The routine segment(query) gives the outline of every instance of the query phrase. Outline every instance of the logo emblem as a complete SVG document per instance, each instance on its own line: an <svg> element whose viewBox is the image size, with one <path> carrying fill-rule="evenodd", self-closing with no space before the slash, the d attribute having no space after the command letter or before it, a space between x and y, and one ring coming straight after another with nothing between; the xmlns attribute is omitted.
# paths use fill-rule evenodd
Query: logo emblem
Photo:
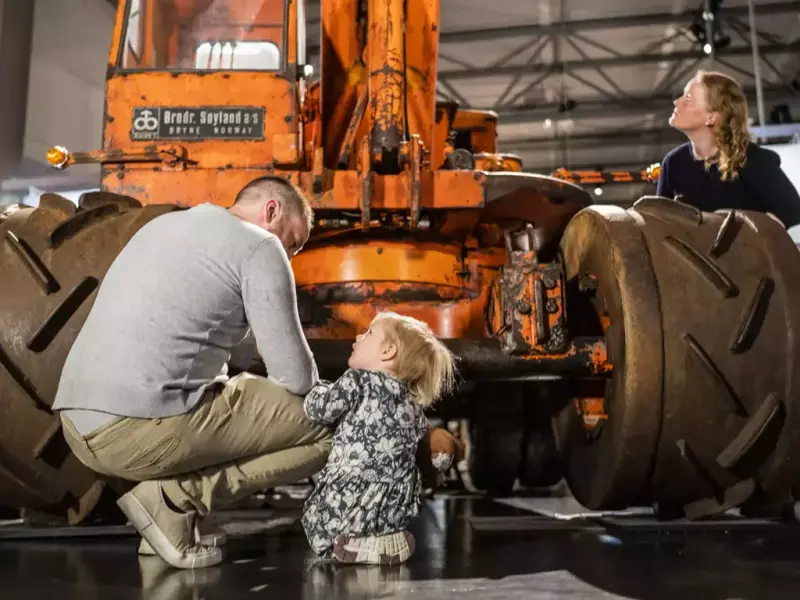
<svg viewBox="0 0 800 600"><path fill-rule="evenodd" d="M133 130L137 132L153 132L158 129L159 121L154 115L153 111L149 109L143 109L138 112L133 121Z"/></svg>

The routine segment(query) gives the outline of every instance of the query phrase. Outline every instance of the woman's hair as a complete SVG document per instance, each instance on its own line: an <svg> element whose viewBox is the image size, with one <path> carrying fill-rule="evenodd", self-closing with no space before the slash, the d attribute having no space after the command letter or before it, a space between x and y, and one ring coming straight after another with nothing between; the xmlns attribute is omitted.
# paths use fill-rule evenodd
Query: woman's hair
<svg viewBox="0 0 800 600"><path fill-rule="evenodd" d="M719 113L719 119L713 127L719 150L716 159L722 180L736 179L741 168L745 165L747 148L750 141L748 126L748 107L746 98L738 82L725 74L700 70L697 74L705 89L708 109ZM706 159L706 168L710 166L711 161Z"/></svg>
<svg viewBox="0 0 800 600"><path fill-rule="evenodd" d="M427 324L416 319L385 310L376 316L372 323L381 323L387 341L396 345L397 349L393 371L395 376L406 384L420 406L429 406L443 395L448 393L453 389L455 374L455 361L453 355L435 335Z"/></svg>

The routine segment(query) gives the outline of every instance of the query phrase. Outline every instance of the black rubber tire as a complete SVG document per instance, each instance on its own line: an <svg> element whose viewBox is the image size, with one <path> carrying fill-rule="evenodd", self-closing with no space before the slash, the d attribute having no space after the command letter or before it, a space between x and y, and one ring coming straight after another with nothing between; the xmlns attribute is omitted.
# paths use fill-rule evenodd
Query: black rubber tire
<svg viewBox="0 0 800 600"><path fill-rule="evenodd" d="M650 197L639 200L630 211L640 216L661 299L664 340L663 418L651 489L652 498L661 504L683 506L689 518L708 516L742 504L758 490L779 498L787 496L800 477L796 465L800 458L800 409L796 379L800 369L800 254L783 227L765 214L732 212L704 213L687 205L663 198Z"/></svg>
<svg viewBox="0 0 800 600"><path fill-rule="evenodd" d="M508 496L512 491L517 478L521 459L524 430L523 410L524 390L520 384L503 382L494 384L478 384L473 392L472 405L469 426L469 440L470 446L467 458L467 468L471 482L478 489L490 496Z"/></svg>
<svg viewBox="0 0 800 600"><path fill-rule="evenodd" d="M124 488L124 483L102 479L77 460L64 440L59 419L51 410L65 359L90 310L98 287L111 263L134 233L157 216L179 209L175 206L141 206L132 199L105 193L84 195L77 209L73 203L55 194L44 194L38 208L23 207L0 221L2 248L0 255L0 280L4 283L0 300L0 505L24 509L72 524L83 522L97 505L109 485Z"/></svg>
<svg viewBox="0 0 800 600"><path fill-rule="evenodd" d="M571 335L605 335L608 357L613 367L612 376L593 397L602 398L607 419L589 428L578 407L579 390L564 389L558 396L553 424L556 444L567 484L578 502L592 510L622 509L638 502L647 485L657 447L661 417L662 363L661 316L658 292L645 241L635 216L617 206L599 205L583 210L571 220L561 240L561 255L567 287L567 321ZM593 276L597 288L590 294L580 293L580 280L587 275ZM579 330L593 319L584 318L589 312L598 323L586 331ZM604 312L611 323L604 332L599 318Z"/></svg>
<svg viewBox="0 0 800 600"><path fill-rule="evenodd" d="M553 429L551 424L552 416L550 410L549 394L551 386L540 385L530 388L530 397L524 405L525 415L525 428L522 443L522 454L520 462L518 477L521 486L529 488L549 488L560 482L564 476L556 447Z"/></svg>
<svg viewBox="0 0 800 600"><path fill-rule="evenodd" d="M563 472L556 453L552 430L548 424L544 427L531 427L525 433L525 438L523 442L523 453L519 471L519 480L522 487L537 488L549 488L559 483L563 477Z"/></svg>

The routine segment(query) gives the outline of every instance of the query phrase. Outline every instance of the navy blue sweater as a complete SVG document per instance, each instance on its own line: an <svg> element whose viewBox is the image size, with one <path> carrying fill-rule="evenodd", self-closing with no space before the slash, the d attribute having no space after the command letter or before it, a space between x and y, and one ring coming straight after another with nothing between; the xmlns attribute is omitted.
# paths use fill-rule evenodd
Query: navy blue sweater
<svg viewBox="0 0 800 600"><path fill-rule="evenodd" d="M788 228L800 223L800 196L780 166L780 157L775 152L752 143L748 147L745 165L741 168L737 179L722 181L716 164L706 170L703 161L695 159L692 153L691 144L687 142L669 152L663 160L657 188L657 195L672 198L679 194L684 197L682 201L704 211L712 212L721 209L732 209L773 213Z"/></svg>

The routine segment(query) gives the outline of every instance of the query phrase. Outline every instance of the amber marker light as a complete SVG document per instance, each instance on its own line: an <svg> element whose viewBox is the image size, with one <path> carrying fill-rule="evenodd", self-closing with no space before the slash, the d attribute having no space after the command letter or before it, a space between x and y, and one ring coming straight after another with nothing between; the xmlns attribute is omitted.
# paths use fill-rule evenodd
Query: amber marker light
<svg viewBox="0 0 800 600"><path fill-rule="evenodd" d="M69 152L66 148L59 146L54 146L47 151L46 156L46 160L51 167L59 169L64 167L68 160Z"/></svg>

